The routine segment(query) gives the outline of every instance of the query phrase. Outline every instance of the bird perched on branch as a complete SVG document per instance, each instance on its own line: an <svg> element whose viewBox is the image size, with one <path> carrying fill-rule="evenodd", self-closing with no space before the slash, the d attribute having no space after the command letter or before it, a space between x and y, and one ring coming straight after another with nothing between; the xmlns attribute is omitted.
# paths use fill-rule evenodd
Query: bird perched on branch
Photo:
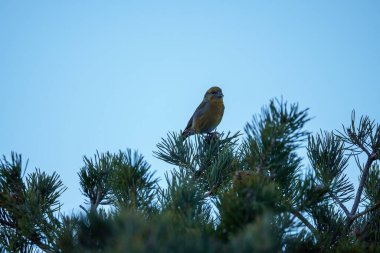
<svg viewBox="0 0 380 253"><path fill-rule="evenodd" d="M224 111L223 94L220 88L215 86L208 89L200 105L199 105L190 119L185 129L182 134L183 137L186 138L191 135L196 134L210 133L218 126L222 119Z"/></svg>

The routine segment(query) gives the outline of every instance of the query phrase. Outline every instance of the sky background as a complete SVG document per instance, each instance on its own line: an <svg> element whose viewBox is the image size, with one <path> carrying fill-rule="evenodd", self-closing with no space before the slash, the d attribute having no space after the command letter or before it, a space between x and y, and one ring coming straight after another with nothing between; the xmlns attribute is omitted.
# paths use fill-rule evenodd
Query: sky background
<svg viewBox="0 0 380 253"><path fill-rule="evenodd" d="M2 0L0 6L0 153L10 158L10 151L21 153L25 161L29 157L28 173L36 167L49 173L56 171L68 189L61 198L64 212L77 212L84 199L80 193L78 171L83 165L83 155L92 156L97 150L114 152L128 148L141 152L160 178L173 167L158 160L153 155L157 143L169 132L182 130L209 87L217 85L223 89L226 110L218 131L242 131L245 125L271 98L281 97L290 102L298 102L301 108L310 108L310 116L315 117L305 127L310 131L341 129L342 124L349 124L353 108L357 115L365 114L380 122L380 1L373 1L186 1L12 1ZM354 182L358 176L356 165L352 164L347 170Z"/></svg>

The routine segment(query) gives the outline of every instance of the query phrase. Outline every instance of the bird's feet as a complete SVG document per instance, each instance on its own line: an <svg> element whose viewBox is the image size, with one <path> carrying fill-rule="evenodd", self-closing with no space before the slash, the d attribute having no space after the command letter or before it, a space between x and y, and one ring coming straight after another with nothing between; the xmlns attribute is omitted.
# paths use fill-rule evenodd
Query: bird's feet
<svg viewBox="0 0 380 253"><path fill-rule="evenodd" d="M217 140L219 140L220 136L220 133L219 133L215 131L216 132L207 133L205 137L205 141L209 143L209 142Z"/></svg>

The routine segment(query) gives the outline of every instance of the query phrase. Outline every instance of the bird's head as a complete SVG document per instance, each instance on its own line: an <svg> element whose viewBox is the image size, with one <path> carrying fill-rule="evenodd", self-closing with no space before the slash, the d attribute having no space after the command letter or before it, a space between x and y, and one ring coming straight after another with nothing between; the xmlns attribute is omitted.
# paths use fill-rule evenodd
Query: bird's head
<svg viewBox="0 0 380 253"><path fill-rule="evenodd" d="M208 101L218 100L222 100L224 95L223 94L221 88L214 86L207 90L206 95L205 93L204 99Z"/></svg>

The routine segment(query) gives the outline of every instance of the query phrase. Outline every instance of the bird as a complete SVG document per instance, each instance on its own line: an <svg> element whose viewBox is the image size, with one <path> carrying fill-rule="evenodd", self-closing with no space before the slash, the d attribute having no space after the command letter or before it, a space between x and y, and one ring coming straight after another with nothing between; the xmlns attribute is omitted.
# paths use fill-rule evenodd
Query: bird
<svg viewBox="0 0 380 253"><path fill-rule="evenodd" d="M203 100L194 112L182 134L182 136L185 140L188 136L195 134L205 134L203 133L211 134L212 131L215 130L221 121L223 116L225 107L223 101L224 96L221 88L215 86L208 89L204 96Z"/></svg>

